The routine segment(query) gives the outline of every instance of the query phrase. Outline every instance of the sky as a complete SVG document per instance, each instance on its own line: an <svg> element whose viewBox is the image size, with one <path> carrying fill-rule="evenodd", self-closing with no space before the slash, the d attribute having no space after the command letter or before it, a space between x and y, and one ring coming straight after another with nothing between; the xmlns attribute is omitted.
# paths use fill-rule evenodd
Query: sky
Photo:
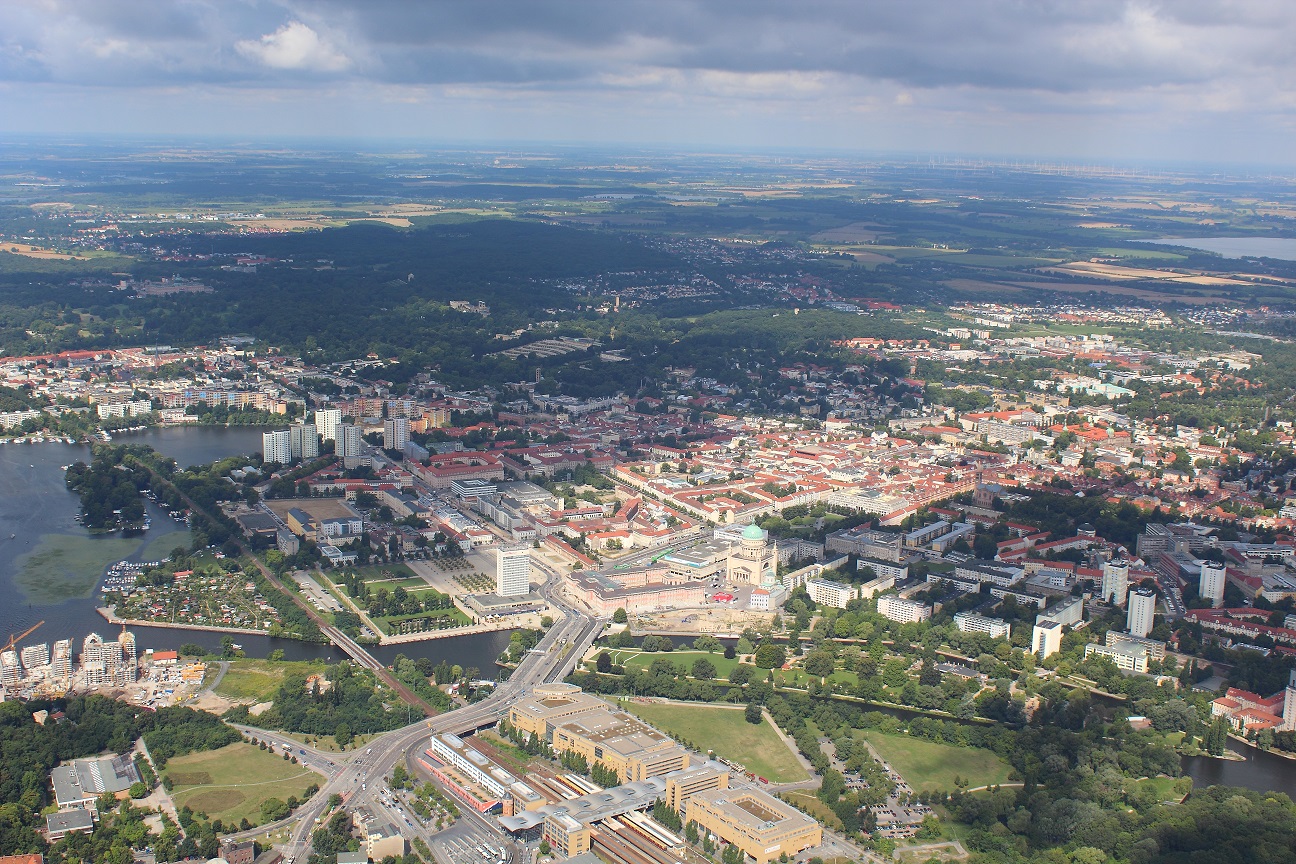
<svg viewBox="0 0 1296 864"><path fill-rule="evenodd" d="M438 142L539 142L680 147L693 150L828 149L865 153L951 154L1086 161L1106 164L1178 162L1296 166L1296 0L613 0L6 0L0 3L0 135L227 137L251 141L311 137Z"/></svg>

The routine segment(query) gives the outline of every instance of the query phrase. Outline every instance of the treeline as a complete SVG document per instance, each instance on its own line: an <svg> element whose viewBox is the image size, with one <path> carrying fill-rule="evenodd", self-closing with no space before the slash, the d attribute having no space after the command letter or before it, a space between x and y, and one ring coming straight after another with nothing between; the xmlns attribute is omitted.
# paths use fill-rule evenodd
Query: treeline
<svg viewBox="0 0 1296 864"><path fill-rule="evenodd" d="M175 707L164 707L157 710L157 725L142 736L157 769L162 769L171 758L192 752L218 749L241 739L240 733L216 716L205 712Z"/></svg>

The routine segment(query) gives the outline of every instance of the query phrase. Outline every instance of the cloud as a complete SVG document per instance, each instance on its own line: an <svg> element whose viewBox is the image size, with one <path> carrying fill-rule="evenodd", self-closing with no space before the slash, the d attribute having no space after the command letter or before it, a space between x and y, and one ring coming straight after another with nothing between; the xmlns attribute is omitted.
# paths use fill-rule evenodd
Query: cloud
<svg viewBox="0 0 1296 864"><path fill-rule="evenodd" d="M44 86L63 100L84 92L86 103L131 105L135 124L169 129L168 107L148 116L149 99L166 88L189 87L199 116L204 103L231 129L244 128L252 102L301 105L303 133L348 134L366 124L393 130L454 129L453 116L496 135L580 139L587 133L629 135L637 129L695 144L737 140L758 145L776 133L781 145L845 142L851 146L988 146L1017 154L1039 142L1089 141L1124 154L1127 141L1163 142L1167 150L1228 148L1252 135L1288 163L1296 160L1288 139L1296 108L1296 20L1289 0L682 0L475 0L468 2L389 0L32 0L0 4L0 115L10 122L36 103ZM849 118L866 112L870 123L853 128ZM400 99L364 101L383 92L402 94Z"/></svg>
<svg viewBox="0 0 1296 864"><path fill-rule="evenodd" d="M234 45L237 53L275 69L338 72L346 70L352 65L351 59L323 38L313 29L300 21L293 20L271 33L261 36L259 40L240 40Z"/></svg>

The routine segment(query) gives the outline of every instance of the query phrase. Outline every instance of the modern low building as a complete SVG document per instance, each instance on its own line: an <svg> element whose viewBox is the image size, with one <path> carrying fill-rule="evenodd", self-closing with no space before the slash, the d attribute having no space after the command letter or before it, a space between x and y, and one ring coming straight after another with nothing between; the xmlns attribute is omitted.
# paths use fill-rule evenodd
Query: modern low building
<svg viewBox="0 0 1296 864"><path fill-rule="evenodd" d="M51 842L55 842L72 833L90 833L94 827L94 816L90 810L77 808L70 810L53 813L46 815L46 837Z"/></svg>
<svg viewBox="0 0 1296 864"><path fill-rule="evenodd" d="M1148 664L1148 653L1144 648L1125 642L1120 642L1114 645L1109 646L1090 643L1085 646L1085 659L1095 654L1110 659L1119 670L1146 673Z"/></svg>
<svg viewBox="0 0 1296 864"><path fill-rule="evenodd" d="M783 855L792 858L805 849L820 845L823 839L823 830L820 824L800 811L769 795L754 789L719 789L698 791L687 798L683 818L685 822L695 822L702 829L739 848L759 864L767 864Z"/></svg>

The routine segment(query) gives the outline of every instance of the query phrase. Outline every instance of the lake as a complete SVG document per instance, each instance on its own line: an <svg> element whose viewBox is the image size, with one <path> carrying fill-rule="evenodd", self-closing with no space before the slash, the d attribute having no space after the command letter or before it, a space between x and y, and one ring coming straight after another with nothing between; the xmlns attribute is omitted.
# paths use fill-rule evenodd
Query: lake
<svg viewBox="0 0 1296 864"><path fill-rule="evenodd" d="M1220 238L1164 238L1136 241L1155 244L1187 247L1212 252L1230 258L1263 257L1296 261L1296 239L1290 238L1255 237L1224 237Z"/></svg>
<svg viewBox="0 0 1296 864"><path fill-rule="evenodd" d="M83 638L93 631L109 636L113 629L97 612L97 586L106 567L117 560L153 560L165 556L173 547L190 543L187 528L150 503L151 529L136 538L92 537L74 520L79 511L78 497L66 488L63 466L78 460L89 461L89 447L82 444L0 444L0 636L20 633L40 621L46 622L23 644L71 639L76 654ZM231 455L261 452L261 427L194 427L152 429L113 436L116 443L145 443L184 466L208 463ZM371 648L374 657L389 665L398 654L481 668L486 677L493 677L494 660L509 644L508 630ZM234 635L249 656L263 657L276 648L284 649L286 659L341 659L345 656L333 646L241 634ZM222 633L141 627L134 629L140 648L175 649L186 641L219 651Z"/></svg>

